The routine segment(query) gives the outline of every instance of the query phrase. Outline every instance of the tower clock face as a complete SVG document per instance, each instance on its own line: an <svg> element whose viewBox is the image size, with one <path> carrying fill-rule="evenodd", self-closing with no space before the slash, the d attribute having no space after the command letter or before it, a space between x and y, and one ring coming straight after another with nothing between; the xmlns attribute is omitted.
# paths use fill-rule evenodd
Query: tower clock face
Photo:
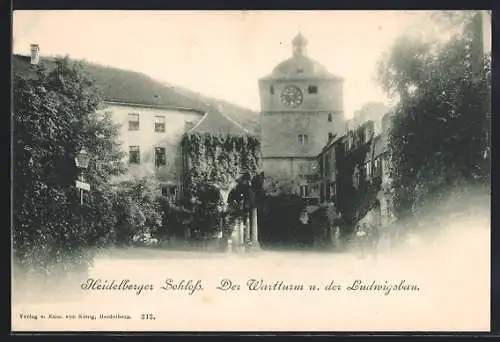
<svg viewBox="0 0 500 342"><path fill-rule="evenodd" d="M292 85L286 87L281 94L280 98L282 102L282 103L289 107L295 108L301 105L303 100L303 95L301 91L298 87Z"/></svg>

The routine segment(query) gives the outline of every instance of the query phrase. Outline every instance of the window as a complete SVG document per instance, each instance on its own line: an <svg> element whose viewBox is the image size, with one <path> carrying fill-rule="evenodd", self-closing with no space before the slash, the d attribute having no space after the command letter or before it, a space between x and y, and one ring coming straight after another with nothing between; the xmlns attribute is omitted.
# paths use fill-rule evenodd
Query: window
<svg viewBox="0 0 500 342"><path fill-rule="evenodd" d="M300 196L303 197L307 197L309 194L309 189L308 185L300 185Z"/></svg>
<svg viewBox="0 0 500 342"><path fill-rule="evenodd" d="M333 202L335 202L336 196L336 187L335 182L331 182L329 185L329 200Z"/></svg>
<svg viewBox="0 0 500 342"><path fill-rule="evenodd" d="M328 122L332 122L333 117L331 113L329 113L328 116Z"/></svg>
<svg viewBox="0 0 500 342"><path fill-rule="evenodd" d="M174 201L177 197L177 190L178 192L177 186L173 185L165 185L167 186L162 186L161 190L162 194L162 196L167 197L169 200Z"/></svg>
<svg viewBox="0 0 500 342"><path fill-rule="evenodd" d="M360 171L358 165L356 165L356 166L353 173L352 182L355 189L358 189L360 182Z"/></svg>
<svg viewBox="0 0 500 342"><path fill-rule="evenodd" d="M365 164L365 178L368 179L372 176L372 165L371 161L370 161Z"/></svg>
<svg viewBox="0 0 500 342"><path fill-rule="evenodd" d="M319 167L319 165L317 161L312 161L310 167L310 169L312 173L316 173L318 171Z"/></svg>
<svg viewBox="0 0 500 342"><path fill-rule="evenodd" d="M129 146L129 163L132 164L140 164L140 147L138 146Z"/></svg>
<svg viewBox="0 0 500 342"><path fill-rule="evenodd" d="M374 177L381 177L382 175L382 158L380 157L378 157L375 159L373 173Z"/></svg>
<svg viewBox="0 0 500 342"><path fill-rule="evenodd" d="M301 69L297 69L297 73L300 74L302 74L304 71L304 69L300 68Z"/></svg>
<svg viewBox="0 0 500 342"><path fill-rule="evenodd" d="M311 94L317 94L318 90L317 86L309 86L308 89L308 93Z"/></svg>
<svg viewBox="0 0 500 342"><path fill-rule="evenodd" d="M348 134L346 138L345 145L346 154L349 153L352 148L353 142L353 138L352 134Z"/></svg>
<svg viewBox="0 0 500 342"><path fill-rule="evenodd" d="M166 165L166 148L164 147L155 147L155 166L158 168Z"/></svg>
<svg viewBox="0 0 500 342"><path fill-rule="evenodd" d="M308 135L303 134L299 134L301 135L298 135L298 143L303 145L304 144L308 144Z"/></svg>
<svg viewBox="0 0 500 342"><path fill-rule="evenodd" d="M270 94L273 95L274 95L275 91L274 93L274 86L270 86L269 91L270 89Z"/></svg>
<svg viewBox="0 0 500 342"><path fill-rule="evenodd" d="M165 116L155 116L155 132L165 132Z"/></svg>
<svg viewBox="0 0 500 342"><path fill-rule="evenodd" d="M330 173L331 157L325 154L325 156L324 171L325 175L328 175Z"/></svg>
<svg viewBox="0 0 500 342"><path fill-rule="evenodd" d="M139 114L132 113L128 115L129 121L129 131L138 131L139 129Z"/></svg>
<svg viewBox="0 0 500 342"><path fill-rule="evenodd" d="M308 168L306 164L300 164L299 167L299 175L302 176L308 173Z"/></svg>
<svg viewBox="0 0 500 342"><path fill-rule="evenodd" d="M365 130L365 142L368 142L371 138L373 134L373 130L371 125L368 125Z"/></svg>

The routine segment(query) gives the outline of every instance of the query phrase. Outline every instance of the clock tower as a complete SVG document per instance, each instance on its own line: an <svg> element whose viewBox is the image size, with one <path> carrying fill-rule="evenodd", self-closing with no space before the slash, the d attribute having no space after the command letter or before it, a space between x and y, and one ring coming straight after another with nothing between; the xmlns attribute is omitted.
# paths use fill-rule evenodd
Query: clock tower
<svg viewBox="0 0 500 342"><path fill-rule="evenodd" d="M297 180L300 185L300 193L305 197L312 197L313 188L306 182L307 178L316 172L318 155L329 139L343 135L345 128L343 105L343 78L333 75L321 64L308 56L307 51L307 40L300 32L292 41L293 55L276 66L271 74L259 80L259 85L261 109L261 131L263 166L266 176L290 181Z"/></svg>

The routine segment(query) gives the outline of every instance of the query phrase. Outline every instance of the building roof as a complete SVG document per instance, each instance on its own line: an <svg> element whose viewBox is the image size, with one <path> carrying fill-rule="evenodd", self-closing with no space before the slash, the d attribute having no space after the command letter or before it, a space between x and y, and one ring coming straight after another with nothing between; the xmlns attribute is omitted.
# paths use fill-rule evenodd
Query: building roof
<svg viewBox="0 0 500 342"><path fill-rule="evenodd" d="M253 111L228 102L208 97L181 87L174 86L157 81L142 73L111 67L96 64L85 61L71 61L81 63L85 71L94 82L96 87L102 95L104 101L135 105L139 105L169 108L184 108L207 113L213 110L214 106L219 107L223 115L240 124L254 134L260 134L259 114ZM30 56L14 55L12 59L13 73L27 77L37 77L30 63ZM54 67L55 57L41 57L40 60L48 70Z"/></svg>
<svg viewBox="0 0 500 342"><path fill-rule="evenodd" d="M369 153L366 156L365 160L366 162L373 160L377 158L386 152L386 140L384 136L382 135L378 135L373 138L372 143L370 147Z"/></svg>
<svg viewBox="0 0 500 342"><path fill-rule="evenodd" d="M373 139L373 154L374 158L376 158L385 152L386 148L385 140L383 136L379 135Z"/></svg>
<svg viewBox="0 0 500 342"><path fill-rule="evenodd" d="M307 42L306 38L300 33L292 40L293 50L293 56L279 63L273 70L271 74L262 79L328 79L341 81L343 78L330 73L324 65L313 59L307 56L306 48Z"/></svg>
<svg viewBox="0 0 500 342"><path fill-rule="evenodd" d="M225 115L218 109L212 109L207 112L200 121L187 132L187 134L201 133L220 134L226 135L226 134L239 136L252 135L252 133L245 129L239 124L230 118Z"/></svg>
<svg viewBox="0 0 500 342"><path fill-rule="evenodd" d="M349 131L344 134L344 135L333 137L335 138L331 140L326 143L326 144L319 153L319 155L323 154L325 152L330 149L333 145L337 145L343 142L343 141L351 131Z"/></svg>

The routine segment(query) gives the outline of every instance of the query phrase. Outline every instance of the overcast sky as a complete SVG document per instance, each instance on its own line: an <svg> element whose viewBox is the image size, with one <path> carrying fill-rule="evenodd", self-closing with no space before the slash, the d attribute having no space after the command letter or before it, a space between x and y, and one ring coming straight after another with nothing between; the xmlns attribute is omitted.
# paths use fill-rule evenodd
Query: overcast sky
<svg viewBox="0 0 500 342"><path fill-rule="evenodd" d="M30 43L40 44L41 55L68 55L73 58L84 59L101 64L142 72L158 80L181 85L204 94L221 98L255 110L260 110L257 80L272 71L274 66L292 55L291 40L300 30L309 42L308 51L310 56L322 63L333 73L345 77L344 92L345 114L350 117L353 111L369 101L389 102L374 81L377 62L383 52L388 49L393 41L408 28L421 22L422 13L403 11L200 11L196 12L172 11L15 11L13 19L14 53L29 54Z"/></svg>

